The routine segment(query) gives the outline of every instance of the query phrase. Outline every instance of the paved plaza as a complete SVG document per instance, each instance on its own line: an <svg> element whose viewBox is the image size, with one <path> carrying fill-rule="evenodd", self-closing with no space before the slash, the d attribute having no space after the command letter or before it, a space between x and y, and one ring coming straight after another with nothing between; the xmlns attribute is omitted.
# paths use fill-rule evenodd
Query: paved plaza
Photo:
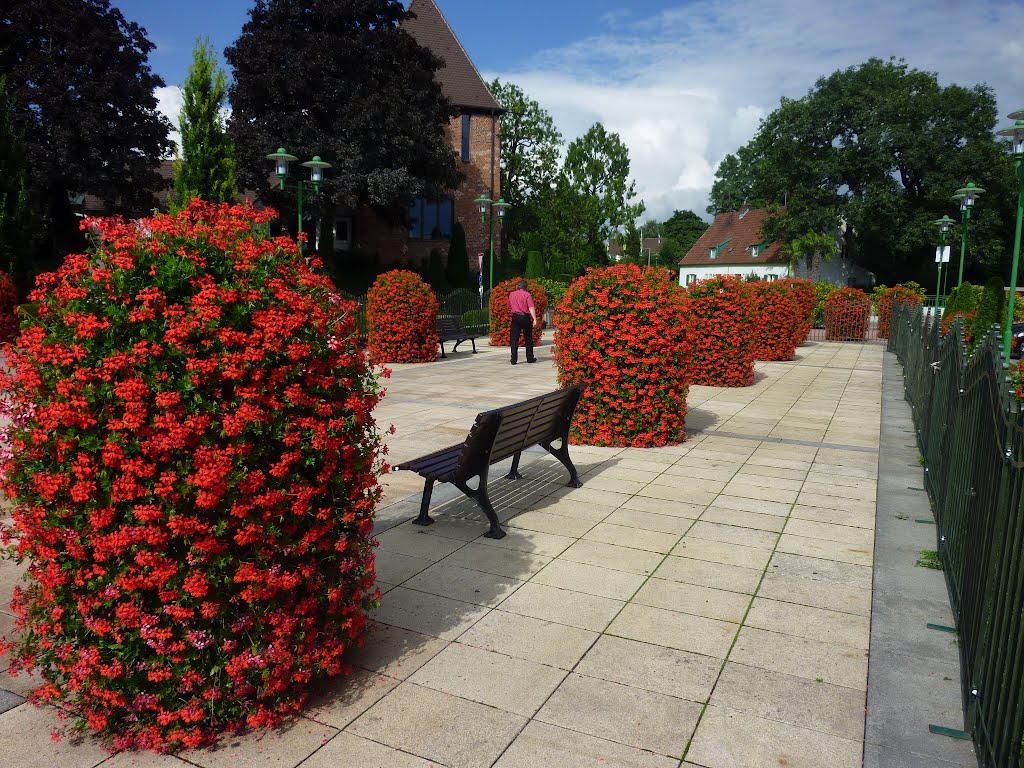
<svg viewBox="0 0 1024 768"><path fill-rule="evenodd" d="M365 647L351 656L357 672L320 689L303 716L281 731L226 739L218 748L175 756L108 755L92 741L52 743L55 714L8 695L0 719L0 763L6 768L168 766L291 768L605 766L611 768L737 768L769 766L859 768L863 752L884 348L878 345L807 342L792 363L758 363L756 384L744 389L691 388L685 444L661 449L571 448L584 485L568 489L564 468L538 448L523 455L520 481L492 480L492 498L509 535L498 541L482 538L487 526L473 503L445 484L434 489L433 527L413 527L423 480L408 471L389 475L377 526L379 583L384 596ZM548 338L538 353L540 365L508 366L508 348L459 353L435 364L396 366L377 418L398 431L388 439L392 463L464 440L476 413L550 391L557 386ZM19 573L13 563L1 562L0 599L6 599ZM0 675L0 688L23 692L27 680ZM0 635L10 629L12 618L0 612Z"/></svg>

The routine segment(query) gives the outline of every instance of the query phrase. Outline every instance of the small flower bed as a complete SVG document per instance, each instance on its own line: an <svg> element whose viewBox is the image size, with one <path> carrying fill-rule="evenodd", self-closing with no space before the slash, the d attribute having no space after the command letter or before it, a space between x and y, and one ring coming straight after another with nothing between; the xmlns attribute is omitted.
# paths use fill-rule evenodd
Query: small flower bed
<svg viewBox="0 0 1024 768"><path fill-rule="evenodd" d="M825 321L826 339L833 341L860 341L866 338L871 305L870 298L863 292L850 287L844 287L831 292L825 302Z"/></svg>
<svg viewBox="0 0 1024 768"><path fill-rule="evenodd" d="M571 284L556 312L555 355L560 387L583 383L586 387L575 414L571 432L572 442L604 446L654 447L681 442L685 437L687 351L688 325L684 294L662 270L648 269L626 264L590 270Z"/></svg>
<svg viewBox="0 0 1024 768"><path fill-rule="evenodd" d="M378 276L368 292L367 303L368 345L372 361L379 363L403 363L434 362L438 354L438 336L436 330L439 303L434 293L418 274L405 270L393 270Z"/></svg>
<svg viewBox="0 0 1024 768"><path fill-rule="evenodd" d="M784 281L757 281L749 284L753 311L751 325L752 352L755 360L778 361L793 359L798 341L798 326L802 325L798 298L793 288Z"/></svg>
<svg viewBox="0 0 1024 768"><path fill-rule="evenodd" d="M27 584L15 588L12 605L21 635L10 655L13 671L37 669L42 677L31 698L64 707L77 730L92 730L116 749L176 750L210 743L226 730L275 725L302 705L311 680L349 672L343 654L362 639L368 611L376 604L372 514L379 497L383 446L372 415L381 390L357 343L353 303L341 301L329 280L312 271L291 240L266 234L275 211L193 201L181 212L128 223L118 219L86 219L98 243L89 254L69 255L58 272L40 276L32 299L39 302L37 319L27 319L16 346L5 345L10 371L0 375L4 410L13 417L0 439L12 450L0 463L0 486L13 503L14 528L0 531L7 555L28 564Z"/></svg>
<svg viewBox="0 0 1024 768"><path fill-rule="evenodd" d="M753 308L748 285L736 276L716 276L690 284L687 290L689 300L688 307L694 321L690 345L691 349L690 383L711 386L738 387L753 385L754 379L754 347L752 339Z"/></svg>
<svg viewBox="0 0 1024 768"><path fill-rule="evenodd" d="M495 346L511 346L511 311L509 305L509 297L516 289L521 278L514 278L495 285L490 295L490 345ZM542 335L544 315L548 306L545 289L541 283L533 279L528 279L528 290L533 298L538 321L533 328L533 345L539 344ZM521 334L519 346L525 347L525 336Z"/></svg>
<svg viewBox="0 0 1024 768"><path fill-rule="evenodd" d="M878 328L877 332L879 338L889 338L893 306L898 301L911 305L918 305L922 303L922 298L916 290L902 285L897 285L882 292L878 300Z"/></svg>
<svg viewBox="0 0 1024 768"><path fill-rule="evenodd" d="M17 289L10 276L0 271L0 343L5 343L13 340L19 331L19 320L16 313L17 299Z"/></svg>

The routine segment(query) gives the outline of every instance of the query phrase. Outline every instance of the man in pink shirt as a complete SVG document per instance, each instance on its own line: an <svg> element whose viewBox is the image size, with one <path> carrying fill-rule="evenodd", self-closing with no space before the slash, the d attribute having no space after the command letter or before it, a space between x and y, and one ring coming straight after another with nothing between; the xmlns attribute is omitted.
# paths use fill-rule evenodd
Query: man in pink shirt
<svg viewBox="0 0 1024 768"><path fill-rule="evenodd" d="M533 328L537 322L536 312L532 296L527 289L528 282L524 279L519 281L517 289L509 295L509 304L511 312L511 364L516 365L518 361L518 352L520 333L525 334L526 354L526 363L536 363L533 347Z"/></svg>

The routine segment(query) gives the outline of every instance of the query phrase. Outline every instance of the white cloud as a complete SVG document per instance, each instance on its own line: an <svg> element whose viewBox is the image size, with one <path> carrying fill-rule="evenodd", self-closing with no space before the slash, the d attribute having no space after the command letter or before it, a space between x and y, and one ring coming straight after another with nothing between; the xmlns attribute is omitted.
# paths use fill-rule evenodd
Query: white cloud
<svg viewBox="0 0 1024 768"><path fill-rule="evenodd" d="M172 130L170 136L176 146L180 147L180 134L178 129L179 115L183 105L182 89L177 86L165 86L156 89L155 94L158 102L157 109L171 122Z"/></svg>
<svg viewBox="0 0 1024 768"><path fill-rule="evenodd" d="M596 120L618 133L630 150L632 174L649 215L663 220L675 209L692 209L703 216L717 163L755 135L759 121L777 107L781 97L803 97L818 78L874 57L902 56L910 67L936 72L941 83L970 86L984 81L995 89L1001 115L1024 105L1024 46L1016 39L1024 25L1024 5L1015 3L967 7L949 0L870 0L842 5L808 0L711 0L670 9L648 18L615 14L615 32L578 40L562 48L542 51L512 70L484 75L516 83L548 110L567 141L582 135Z"/></svg>

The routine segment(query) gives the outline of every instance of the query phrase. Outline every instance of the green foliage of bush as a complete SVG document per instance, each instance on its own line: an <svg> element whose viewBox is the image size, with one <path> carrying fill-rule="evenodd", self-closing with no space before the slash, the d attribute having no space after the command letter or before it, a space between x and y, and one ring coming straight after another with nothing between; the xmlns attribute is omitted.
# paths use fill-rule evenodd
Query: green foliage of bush
<svg viewBox="0 0 1024 768"><path fill-rule="evenodd" d="M825 325L825 302L830 294L839 289L840 286L834 283L826 281L822 281L815 284L816 298L813 319L813 324L815 328L823 328Z"/></svg>
<svg viewBox="0 0 1024 768"><path fill-rule="evenodd" d="M528 252L525 274L525 277L529 279L540 279L545 277L545 268L543 256L539 251L532 250Z"/></svg>
<svg viewBox="0 0 1024 768"><path fill-rule="evenodd" d="M472 332L476 331L482 333L487 331L489 324L489 310L485 309L475 309L466 311L462 314L461 318L463 326L466 330Z"/></svg>
<svg viewBox="0 0 1024 768"><path fill-rule="evenodd" d="M960 312L967 312L977 309L979 296L979 291L977 287L970 283L966 282L957 287L952 289L945 303L945 314L951 315Z"/></svg>
<svg viewBox="0 0 1024 768"><path fill-rule="evenodd" d="M566 282L559 281L542 277L537 280L543 287L548 300L548 306L553 308L559 304L567 291L570 284Z"/></svg>
<svg viewBox="0 0 1024 768"><path fill-rule="evenodd" d="M971 334L974 345L978 344L993 324L1001 322L1004 310L1005 290L1002 279L998 277L993 277L986 282L979 298L977 308L977 313L972 323Z"/></svg>
<svg viewBox="0 0 1024 768"><path fill-rule="evenodd" d="M442 293L447 292L450 288L441 254L437 249L432 249L429 254L427 268L424 277L426 281L436 293Z"/></svg>
<svg viewBox="0 0 1024 768"><path fill-rule="evenodd" d="M446 276L452 289L471 287L470 270L464 229L461 222L456 222L453 228L446 266Z"/></svg>

